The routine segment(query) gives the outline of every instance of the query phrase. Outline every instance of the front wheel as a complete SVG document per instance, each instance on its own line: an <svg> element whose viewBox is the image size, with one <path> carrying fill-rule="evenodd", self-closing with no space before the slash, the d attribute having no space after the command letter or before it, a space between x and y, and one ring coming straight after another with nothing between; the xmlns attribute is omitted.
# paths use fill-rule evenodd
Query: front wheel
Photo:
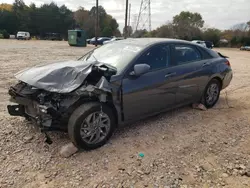
<svg viewBox="0 0 250 188"><path fill-rule="evenodd" d="M203 94L201 102L207 107L205 108L212 108L217 102L219 98L220 94L221 87L221 83L216 79L212 79L208 84L205 89L204 94Z"/></svg>
<svg viewBox="0 0 250 188"><path fill-rule="evenodd" d="M96 102L91 102L83 104L76 109L72 114L69 120L68 125L68 133L71 140L76 147L87 150L95 149L104 145L109 139L112 135L114 131L115 127L115 118L111 108L103 104Z"/></svg>

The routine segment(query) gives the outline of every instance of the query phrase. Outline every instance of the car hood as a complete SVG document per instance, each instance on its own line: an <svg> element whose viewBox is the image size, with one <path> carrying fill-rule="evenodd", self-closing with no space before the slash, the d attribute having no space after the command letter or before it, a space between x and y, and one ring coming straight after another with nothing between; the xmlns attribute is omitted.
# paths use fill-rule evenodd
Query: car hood
<svg viewBox="0 0 250 188"><path fill-rule="evenodd" d="M39 89L43 89L47 91L61 93L67 93L71 92L81 86L87 76L91 73L94 66L98 67L105 64L95 61L90 62L76 61L66 61L64 62L59 62L51 64L41 66L37 66L23 70L15 74L15 77L19 80Z"/></svg>

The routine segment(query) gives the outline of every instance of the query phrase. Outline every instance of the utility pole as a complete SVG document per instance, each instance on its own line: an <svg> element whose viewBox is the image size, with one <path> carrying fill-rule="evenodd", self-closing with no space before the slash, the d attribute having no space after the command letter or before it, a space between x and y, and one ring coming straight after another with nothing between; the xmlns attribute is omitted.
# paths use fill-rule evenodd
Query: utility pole
<svg viewBox="0 0 250 188"><path fill-rule="evenodd" d="M98 0L96 0L96 12L95 27L95 46L97 47L98 32L99 28L99 17L98 8L99 10Z"/></svg>
<svg viewBox="0 0 250 188"><path fill-rule="evenodd" d="M131 29L130 25L130 21L131 9L131 2L129 5L129 16L128 21L128 25ZM130 29L128 32L128 36L130 37L131 33L130 34Z"/></svg>
<svg viewBox="0 0 250 188"><path fill-rule="evenodd" d="M124 33L124 37L126 40L127 36L127 27L128 13L128 0L126 0L126 4L125 17L125 26L124 31L125 29Z"/></svg>

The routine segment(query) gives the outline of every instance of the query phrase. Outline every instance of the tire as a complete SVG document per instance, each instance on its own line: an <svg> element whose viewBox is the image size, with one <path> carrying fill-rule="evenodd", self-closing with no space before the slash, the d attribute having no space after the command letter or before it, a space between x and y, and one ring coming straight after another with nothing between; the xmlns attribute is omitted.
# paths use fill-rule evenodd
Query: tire
<svg viewBox="0 0 250 188"><path fill-rule="evenodd" d="M212 108L217 102L220 96L221 86L221 85L220 81L216 79L212 79L207 85L205 89L202 97L201 102L205 107L206 105L206 108ZM211 90L211 87L216 87L218 88L214 90L217 90L217 92L216 96L214 96L215 94L214 92L213 99L212 99L208 97L209 87ZM210 99L212 100L209 100Z"/></svg>
<svg viewBox="0 0 250 188"><path fill-rule="evenodd" d="M109 140L113 133L115 129L115 118L111 108L104 104L102 104L98 102L90 102L81 105L73 112L69 119L68 126L68 133L70 138L74 145L80 149L90 150L95 149L102 146ZM106 118L107 120L108 121L105 121L110 123L109 128L102 127L101 129L100 124L101 123L96 123L97 121L90 126L90 121L93 120L93 116L98 118L101 117L101 119ZM89 138L89 140L98 139L97 134L99 135L100 139L93 142L87 141ZM95 135L92 139L92 136L85 136L88 135L94 135L92 132L96 132ZM105 131L103 130L106 130L106 134L101 137L100 135L104 133ZM101 116L100 114L101 108L103 113ZM81 136L84 135L83 137Z"/></svg>

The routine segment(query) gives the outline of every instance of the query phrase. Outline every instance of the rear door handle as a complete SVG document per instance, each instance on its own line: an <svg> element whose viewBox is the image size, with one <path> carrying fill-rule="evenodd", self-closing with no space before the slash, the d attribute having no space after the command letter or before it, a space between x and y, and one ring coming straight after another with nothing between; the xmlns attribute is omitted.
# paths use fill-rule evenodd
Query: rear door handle
<svg viewBox="0 0 250 188"><path fill-rule="evenodd" d="M172 72L174 73L169 73L165 75L165 78L171 77L177 74L175 73L177 72Z"/></svg>
<svg viewBox="0 0 250 188"><path fill-rule="evenodd" d="M202 67L208 66L212 63L206 62L208 63L204 63Z"/></svg>

